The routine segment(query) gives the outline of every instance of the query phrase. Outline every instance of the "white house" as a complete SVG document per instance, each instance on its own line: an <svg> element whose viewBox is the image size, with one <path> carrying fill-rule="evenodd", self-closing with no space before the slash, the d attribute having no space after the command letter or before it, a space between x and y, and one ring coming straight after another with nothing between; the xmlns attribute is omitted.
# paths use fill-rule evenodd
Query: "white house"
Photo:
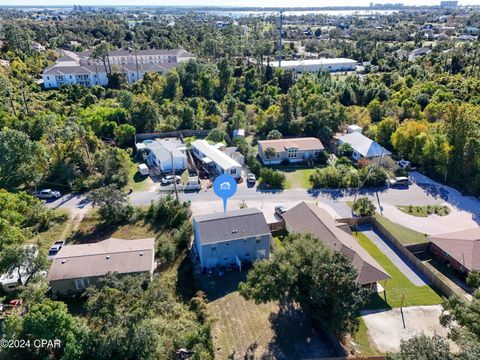
<svg viewBox="0 0 480 360"><path fill-rule="evenodd" d="M168 138L166 139L160 139L144 142L147 149L147 164L151 167L155 168L164 173L170 172L174 169L177 173L182 171L188 167L188 161L186 152L186 148L182 142L175 139Z"/></svg>
<svg viewBox="0 0 480 360"><path fill-rule="evenodd" d="M338 144L348 144L353 148L352 158L357 161L362 158L371 160L377 158L385 157L391 155L391 153L379 144L358 132L353 132L337 136Z"/></svg>
<svg viewBox="0 0 480 360"><path fill-rule="evenodd" d="M66 85L78 84L86 86L100 85L104 86L108 84L108 80L107 71L109 62L113 73L123 73L129 84L142 79L146 72L154 72L165 74L180 63L188 60L194 58L192 54L182 49L168 50L142 50L136 51L125 49L119 49L108 53L107 70L102 60L91 58L91 52L82 52L62 51L63 56L57 59L56 63L46 68L42 75L45 88L56 88Z"/></svg>
<svg viewBox="0 0 480 360"><path fill-rule="evenodd" d="M293 70L296 72L317 72L321 70L326 70L330 72L349 71L356 71L357 61L355 60L344 58L324 58L322 59L300 60L287 60L281 62L281 68L289 70ZM278 62L271 61L270 65L276 68L278 67Z"/></svg>
<svg viewBox="0 0 480 360"><path fill-rule="evenodd" d="M192 148L192 152L195 157L201 161L207 166L214 171L219 174L226 174L230 175L234 178L239 178L241 175L241 165L236 161L220 150L217 146L211 145L205 140L197 140L191 143Z"/></svg>
<svg viewBox="0 0 480 360"><path fill-rule="evenodd" d="M194 236L194 243L193 250L202 268L212 268L218 266L227 266L235 264L240 265L242 261L251 261L268 258L270 254L270 246L271 236L269 228L264 216L261 210L254 208L246 208L240 210L223 213L217 213L206 215L196 216L193 218Z"/></svg>

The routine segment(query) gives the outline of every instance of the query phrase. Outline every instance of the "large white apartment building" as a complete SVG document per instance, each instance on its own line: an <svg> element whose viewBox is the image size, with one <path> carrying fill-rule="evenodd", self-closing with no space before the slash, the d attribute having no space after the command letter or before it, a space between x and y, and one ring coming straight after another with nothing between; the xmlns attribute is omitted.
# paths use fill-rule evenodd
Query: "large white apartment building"
<svg viewBox="0 0 480 360"><path fill-rule="evenodd" d="M91 52L80 52L62 51L62 56L52 65L45 69L42 75L44 86L46 88L57 88L63 85L79 84L85 86L100 85L104 86L108 84L108 78L107 74L110 66L113 73L121 73L125 74L127 81L131 83L142 79L145 73L150 72L156 72L164 74L181 63L194 58L194 55L182 49L164 50L144 50L134 51L127 49L119 49L109 53L107 65L107 70L102 60L91 58Z"/></svg>

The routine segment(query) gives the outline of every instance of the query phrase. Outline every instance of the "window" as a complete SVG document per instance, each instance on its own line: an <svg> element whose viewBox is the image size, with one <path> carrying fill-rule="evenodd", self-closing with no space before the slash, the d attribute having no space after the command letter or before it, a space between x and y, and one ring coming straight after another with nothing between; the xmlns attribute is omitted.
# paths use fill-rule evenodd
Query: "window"
<svg viewBox="0 0 480 360"><path fill-rule="evenodd" d="M256 243L260 243L261 241L261 240L259 237L257 240L256 238Z"/></svg>
<svg viewBox="0 0 480 360"><path fill-rule="evenodd" d="M299 150L295 149L289 149L288 152L288 158L296 158L297 156L297 151Z"/></svg>
<svg viewBox="0 0 480 360"><path fill-rule="evenodd" d="M216 247L212 247L211 249L212 253L214 251L216 251Z"/></svg>
<svg viewBox="0 0 480 360"><path fill-rule="evenodd" d="M248 252L244 254L246 255L244 256L249 257L250 255L250 253Z"/></svg>
<svg viewBox="0 0 480 360"><path fill-rule="evenodd" d="M226 247L227 246L231 245L229 243L225 243Z"/></svg>
<svg viewBox="0 0 480 360"><path fill-rule="evenodd" d="M315 149L314 151L314 155L317 156L319 155L320 151L319 149Z"/></svg>
<svg viewBox="0 0 480 360"><path fill-rule="evenodd" d="M236 169L231 169L230 172L230 174L236 174Z"/></svg>
<svg viewBox="0 0 480 360"><path fill-rule="evenodd" d="M90 286L90 282L88 278L83 278L85 279L75 279L75 285L77 289L77 290L81 290L85 289Z"/></svg>

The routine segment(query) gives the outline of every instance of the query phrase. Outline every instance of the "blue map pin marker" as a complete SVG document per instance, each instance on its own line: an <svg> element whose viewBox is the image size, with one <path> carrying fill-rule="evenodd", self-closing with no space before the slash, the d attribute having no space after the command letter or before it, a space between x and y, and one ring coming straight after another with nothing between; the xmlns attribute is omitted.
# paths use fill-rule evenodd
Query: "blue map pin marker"
<svg viewBox="0 0 480 360"><path fill-rule="evenodd" d="M215 194L223 200L224 212L226 214L227 204L227 200L234 195L237 189L237 184L234 178L229 175L223 174L216 178L214 182L213 187Z"/></svg>

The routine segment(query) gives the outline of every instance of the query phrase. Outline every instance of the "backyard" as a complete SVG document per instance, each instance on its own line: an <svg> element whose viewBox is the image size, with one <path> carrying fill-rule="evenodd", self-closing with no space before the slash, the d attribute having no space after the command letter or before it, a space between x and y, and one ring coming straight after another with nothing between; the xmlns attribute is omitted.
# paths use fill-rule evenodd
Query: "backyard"
<svg viewBox="0 0 480 360"><path fill-rule="evenodd" d="M297 307L289 305L281 306L277 303L259 304L246 300L236 291L239 281L244 280L245 273L227 273L220 277L216 275L199 277L198 282L199 288L205 292L209 301L208 309L213 321L212 334L216 358L221 359L285 359L318 358L336 356L328 341L324 339L313 330L309 318Z"/></svg>
<svg viewBox="0 0 480 360"><path fill-rule="evenodd" d="M393 308L422 305L433 305L438 304L443 300L429 285L419 286L415 286L374 243L363 234L359 232L354 235L362 247L390 274L391 278L381 283L385 290L372 298L371 302L367 305L366 309L378 309Z"/></svg>

